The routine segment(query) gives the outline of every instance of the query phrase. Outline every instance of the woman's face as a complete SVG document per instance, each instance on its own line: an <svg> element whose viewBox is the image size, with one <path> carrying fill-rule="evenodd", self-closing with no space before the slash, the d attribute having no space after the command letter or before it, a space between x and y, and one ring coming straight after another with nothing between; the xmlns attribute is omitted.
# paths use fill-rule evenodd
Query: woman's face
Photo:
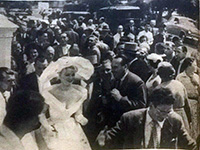
<svg viewBox="0 0 200 150"><path fill-rule="evenodd" d="M38 56L39 55L37 50L35 49L31 49L30 54L30 58L32 59L36 59Z"/></svg>
<svg viewBox="0 0 200 150"><path fill-rule="evenodd" d="M75 70L72 68L65 68L61 71L60 76L61 83L62 83L66 85L67 85L73 82L75 78Z"/></svg>

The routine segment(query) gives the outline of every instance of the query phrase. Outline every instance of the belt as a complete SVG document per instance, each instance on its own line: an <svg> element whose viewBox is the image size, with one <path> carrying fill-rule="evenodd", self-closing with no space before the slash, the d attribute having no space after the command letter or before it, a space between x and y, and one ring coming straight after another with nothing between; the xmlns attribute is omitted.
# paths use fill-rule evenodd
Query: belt
<svg viewBox="0 0 200 150"><path fill-rule="evenodd" d="M175 110L173 111L180 110L184 109L184 106L176 108L172 108Z"/></svg>

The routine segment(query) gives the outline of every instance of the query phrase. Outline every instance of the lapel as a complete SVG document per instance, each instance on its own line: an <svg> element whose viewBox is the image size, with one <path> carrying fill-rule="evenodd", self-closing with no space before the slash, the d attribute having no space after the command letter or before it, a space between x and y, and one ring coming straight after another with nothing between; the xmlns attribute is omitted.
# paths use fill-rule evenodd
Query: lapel
<svg viewBox="0 0 200 150"><path fill-rule="evenodd" d="M64 56L63 55L62 46L60 45L58 45L57 50L58 57Z"/></svg>
<svg viewBox="0 0 200 150"><path fill-rule="evenodd" d="M142 109L136 113L138 113L137 118L136 116L133 118L129 118L130 120L128 121L127 119L127 129L125 133L125 137L124 141L125 140L123 144L123 148L126 149L139 149L144 148L144 143L145 145L144 141L145 137L144 133L144 129L146 118L146 114L147 110L145 109Z"/></svg>
<svg viewBox="0 0 200 150"><path fill-rule="evenodd" d="M143 113L142 112L141 116L138 121L137 127L138 127L135 133L136 134L132 136L134 136L133 141L134 148L144 148L145 146L145 128L146 116L147 110L145 109Z"/></svg>
<svg viewBox="0 0 200 150"><path fill-rule="evenodd" d="M180 65L180 61L177 60L176 55L173 60L172 58L172 62L171 62L173 66L176 71L178 70L178 66Z"/></svg>
<svg viewBox="0 0 200 150"><path fill-rule="evenodd" d="M182 65L181 63L179 63L180 67L180 72L179 73L183 72L184 71L186 67L184 66L186 66L185 59L185 57L182 61Z"/></svg>
<svg viewBox="0 0 200 150"><path fill-rule="evenodd" d="M127 88L128 82L129 71L128 73L124 79L125 80L120 81L118 86L117 89L122 93L126 93L127 91L126 92Z"/></svg>
<svg viewBox="0 0 200 150"><path fill-rule="evenodd" d="M161 136L160 147L164 148L167 147L175 147L175 144L176 140L174 136L173 135L173 125L169 118L167 118L164 123L163 127L161 131Z"/></svg>

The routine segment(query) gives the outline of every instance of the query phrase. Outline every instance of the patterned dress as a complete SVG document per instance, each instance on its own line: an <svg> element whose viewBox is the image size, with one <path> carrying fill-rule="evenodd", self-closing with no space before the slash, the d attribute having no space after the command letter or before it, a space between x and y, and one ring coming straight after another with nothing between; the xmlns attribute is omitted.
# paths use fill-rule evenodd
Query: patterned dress
<svg viewBox="0 0 200 150"><path fill-rule="evenodd" d="M200 87L199 76L196 74L195 73L190 77L184 72L177 76L177 80L179 80L185 87L187 91L188 95L189 102L191 106L192 121L191 128L191 136L195 139L196 139L200 132L200 127L198 116L199 96L200 96L199 94L200 90L199 92Z"/></svg>

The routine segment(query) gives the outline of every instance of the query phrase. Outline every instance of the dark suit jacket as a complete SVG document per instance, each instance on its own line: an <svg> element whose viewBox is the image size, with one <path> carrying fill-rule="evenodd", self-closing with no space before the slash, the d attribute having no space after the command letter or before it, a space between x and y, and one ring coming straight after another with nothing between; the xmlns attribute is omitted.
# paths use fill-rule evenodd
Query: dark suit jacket
<svg viewBox="0 0 200 150"><path fill-rule="evenodd" d="M144 129L146 117L147 110L145 109L137 109L139 110L130 111L126 113L121 117L120 121L118 121L115 127L114 127L110 130L106 132L106 144L111 145L110 147L121 148L144 148ZM196 145L195 141L191 139L191 138L188 134L183 124L182 118L177 114L173 111L165 121L162 129L161 130L161 137L160 148L173 148L173 149L177 148L196 149ZM113 145L113 141L118 141L118 144Z"/></svg>
<svg viewBox="0 0 200 150"><path fill-rule="evenodd" d="M54 60L55 61L61 57L64 56L62 49L63 48L59 45L55 45L57 46L54 46L55 51Z"/></svg>
<svg viewBox="0 0 200 150"><path fill-rule="evenodd" d="M113 50L114 48L114 39L112 35L110 34L109 34L104 37L100 37L100 40L104 40L102 41L109 46L110 50Z"/></svg>
<svg viewBox="0 0 200 150"><path fill-rule="evenodd" d="M19 82L19 88L16 90L27 90L40 92L39 91L38 78L35 72L29 74L27 75L22 75L24 76L20 77Z"/></svg>
<svg viewBox="0 0 200 150"><path fill-rule="evenodd" d="M77 43L75 44L79 44L79 37L78 33L73 30L68 30L70 31L65 31L65 32L67 35L69 39L69 44L73 45L73 44Z"/></svg>
<svg viewBox="0 0 200 150"><path fill-rule="evenodd" d="M55 61L62 57L62 56L66 56L63 54L63 50L61 45L57 45L55 46L54 47L55 51L54 60ZM70 49L70 48L69 47L69 49Z"/></svg>
<svg viewBox="0 0 200 150"><path fill-rule="evenodd" d="M178 69L180 64L180 60L179 62L175 56L171 61L171 63L174 68L176 72L175 71L175 76L179 75L176 73L178 73ZM184 60L180 68L180 73L184 71L186 69L186 65L187 65L185 61L186 60Z"/></svg>
<svg viewBox="0 0 200 150"><path fill-rule="evenodd" d="M134 73L140 77L145 83L151 75L152 74L149 67L148 66L146 62L142 59L139 59L137 58L129 64L129 70L133 73Z"/></svg>
<svg viewBox="0 0 200 150"><path fill-rule="evenodd" d="M147 97L146 88L145 84L140 77L133 73L129 72L128 73L123 81L121 81L120 85L117 87L116 87L120 92L120 94L124 97L119 101L122 108L123 112L127 112L127 111L146 107L147 102L146 97Z"/></svg>

